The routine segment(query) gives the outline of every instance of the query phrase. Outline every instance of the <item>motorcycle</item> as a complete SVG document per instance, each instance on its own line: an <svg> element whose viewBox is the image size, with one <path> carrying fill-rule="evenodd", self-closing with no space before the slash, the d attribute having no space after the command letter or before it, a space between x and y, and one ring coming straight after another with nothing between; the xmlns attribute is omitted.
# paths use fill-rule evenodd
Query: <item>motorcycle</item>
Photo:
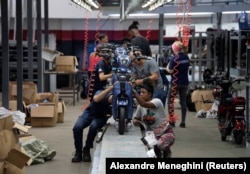
<svg viewBox="0 0 250 174"><path fill-rule="evenodd" d="M245 110L246 100L244 97L240 96L233 96L233 93L237 90L243 89L245 86L240 83L245 81L245 79L235 78L229 78L225 75L222 73L217 74L208 78L207 74L211 74L211 72L205 71L206 75L204 78L205 83L210 83L214 82L216 86L213 90L213 94L215 101L218 101L218 109L217 113L218 123L218 127L221 134L221 139L222 141L226 141L227 136L231 136L233 137L236 144L242 144L245 133L246 124L245 119Z"/></svg>
<svg viewBox="0 0 250 174"><path fill-rule="evenodd" d="M133 80L132 65L132 61L128 54L130 51L134 54L136 59L148 59L147 57L143 56L141 56L135 52L140 51L139 47L135 47L129 46L127 50L123 47L119 46L115 46L113 47L115 56L112 60L112 69L113 73L112 82L113 86L112 111L113 118L118 122L118 131L120 135L123 135L125 130L126 125L131 122L133 116L133 112L135 105L134 98L132 93L133 87L131 83Z"/></svg>
<svg viewBox="0 0 250 174"><path fill-rule="evenodd" d="M129 56L128 55L128 50L120 46L116 46L114 49L113 47L115 56L112 60L112 69L113 73L112 82L113 86L112 111L112 115L114 119L114 120L118 122L118 131L120 135L123 135L125 130L126 125L132 120L133 112L133 101L132 88L133 88L130 82L132 72L130 66L131 68L131 60Z"/></svg>

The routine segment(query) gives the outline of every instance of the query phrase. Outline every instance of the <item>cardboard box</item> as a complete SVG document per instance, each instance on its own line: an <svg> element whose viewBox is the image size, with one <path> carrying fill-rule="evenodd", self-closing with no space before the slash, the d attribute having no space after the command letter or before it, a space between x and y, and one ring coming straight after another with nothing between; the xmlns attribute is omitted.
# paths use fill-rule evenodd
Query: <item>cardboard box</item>
<svg viewBox="0 0 250 174"><path fill-rule="evenodd" d="M13 149L10 150L8 154L7 161L13 164L20 169L22 169L28 161L29 161L30 157L18 150L13 148Z"/></svg>
<svg viewBox="0 0 250 174"><path fill-rule="evenodd" d="M213 104L214 103L206 103L202 102L202 106L201 106L204 111L206 111L210 110Z"/></svg>
<svg viewBox="0 0 250 174"><path fill-rule="evenodd" d="M17 111L17 100L9 100L9 108L6 108L6 109L14 111ZM2 107L2 101L0 101L0 107Z"/></svg>
<svg viewBox="0 0 250 174"><path fill-rule="evenodd" d="M31 126L38 127L52 127L56 125L57 121L57 104L53 103L41 103L37 106L31 107L30 113L31 121Z"/></svg>
<svg viewBox="0 0 250 174"><path fill-rule="evenodd" d="M196 105L195 106L197 112L202 109L203 109L202 103L203 105L204 101L211 101L212 104L213 99L212 90L208 89L200 89L198 90L194 90L191 95L192 102ZM204 108L208 108L207 107L204 103Z"/></svg>
<svg viewBox="0 0 250 174"><path fill-rule="evenodd" d="M7 115L9 116L0 117L0 169L0 174L24 174L26 173L24 165L30 160L30 157L25 154L21 152L21 147L18 140L18 131L17 130L27 131L25 127L24 126L14 122L13 119L12 115Z"/></svg>
<svg viewBox="0 0 250 174"><path fill-rule="evenodd" d="M77 60L75 56L59 56L55 58L55 63L56 71L63 72L76 72L76 67L78 64Z"/></svg>
<svg viewBox="0 0 250 174"><path fill-rule="evenodd" d="M46 92L42 93L37 93L36 96L36 102L34 103L45 103L43 102L50 103L56 103L54 104L58 103L59 97L59 93L53 92Z"/></svg>
<svg viewBox="0 0 250 174"><path fill-rule="evenodd" d="M27 104L35 103L36 96L37 92L37 85L33 82L23 82L22 86L23 98L24 102ZM18 87L17 86L17 82L13 81L10 81L9 84L9 96L10 100L16 100L17 98L17 91Z"/></svg>
<svg viewBox="0 0 250 174"><path fill-rule="evenodd" d="M0 174L4 174L4 161L0 159Z"/></svg>
<svg viewBox="0 0 250 174"><path fill-rule="evenodd" d="M63 123L64 121L64 114L66 111L66 106L63 100L61 101L59 101L58 104L58 116L57 123Z"/></svg>
<svg viewBox="0 0 250 174"><path fill-rule="evenodd" d="M26 172L26 168L24 167L21 169L15 166L15 164L13 164L7 161L5 161L4 165L4 169L5 169L3 174L24 174L28 173Z"/></svg>

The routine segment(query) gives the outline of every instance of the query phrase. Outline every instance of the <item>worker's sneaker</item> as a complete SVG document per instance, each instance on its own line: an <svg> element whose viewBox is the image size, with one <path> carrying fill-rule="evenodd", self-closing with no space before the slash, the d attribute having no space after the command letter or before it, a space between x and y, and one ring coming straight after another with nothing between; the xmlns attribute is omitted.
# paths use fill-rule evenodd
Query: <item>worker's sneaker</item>
<svg viewBox="0 0 250 174"><path fill-rule="evenodd" d="M86 162L91 162L90 149L91 148L84 147L83 150L83 161Z"/></svg>
<svg viewBox="0 0 250 174"><path fill-rule="evenodd" d="M73 158L72 157L72 161L73 163L82 161L82 151L76 151Z"/></svg>
<svg viewBox="0 0 250 174"><path fill-rule="evenodd" d="M185 126L186 128L185 123L180 123L180 127L183 128L185 128Z"/></svg>

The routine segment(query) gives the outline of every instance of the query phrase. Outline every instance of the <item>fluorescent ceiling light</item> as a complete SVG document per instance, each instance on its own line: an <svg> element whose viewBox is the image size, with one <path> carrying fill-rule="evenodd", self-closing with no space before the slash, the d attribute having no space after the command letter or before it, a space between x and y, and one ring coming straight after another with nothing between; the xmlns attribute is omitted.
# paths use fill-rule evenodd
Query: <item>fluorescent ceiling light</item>
<svg viewBox="0 0 250 174"><path fill-rule="evenodd" d="M131 13L133 14L129 14L128 17L156 17L160 15L156 13ZM192 17L193 16L208 16L214 14L213 12L191 12L193 13L188 13L189 14L188 15ZM187 13L165 13L164 14L165 17L169 17L173 16L174 17L179 16L186 15ZM118 18L120 17L120 14L112 14L108 15L109 17Z"/></svg>
<svg viewBox="0 0 250 174"><path fill-rule="evenodd" d="M222 14L235 14L243 12L241 11L226 11L222 12ZM246 13L250 13L250 11L246 11Z"/></svg>
<svg viewBox="0 0 250 174"><path fill-rule="evenodd" d="M139 14L130 14L127 16L134 17L148 17L159 16L159 14L155 13L148 13L142 14L144 13L141 14L137 13Z"/></svg>
<svg viewBox="0 0 250 174"><path fill-rule="evenodd" d="M145 8L153 4L153 2L154 4L156 0L149 0L141 6L143 7L141 8Z"/></svg>
<svg viewBox="0 0 250 174"><path fill-rule="evenodd" d="M189 13L164 13L164 16L179 16L187 14L191 16L207 15L211 15L215 13L212 12L193 12Z"/></svg>
<svg viewBox="0 0 250 174"><path fill-rule="evenodd" d="M133 14L128 14L127 18L128 17L156 17L160 15L156 13L140 13L142 14L138 13L131 13ZM108 16L113 17L120 17L120 14L111 14Z"/></svg>

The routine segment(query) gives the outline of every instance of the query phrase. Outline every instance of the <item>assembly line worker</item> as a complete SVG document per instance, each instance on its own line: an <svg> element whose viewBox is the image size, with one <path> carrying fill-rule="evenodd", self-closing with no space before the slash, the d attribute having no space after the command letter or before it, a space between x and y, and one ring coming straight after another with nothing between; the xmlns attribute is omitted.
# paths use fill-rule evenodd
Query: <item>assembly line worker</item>
<svg viewBox="0 0 250 174"><path fill-rule="evenodd" d="M91 101L93 97L93 93L94 95L96 91L105 89L105 88L107 84L107 79L112 77L111 68L111 61L112 53L110 52L100 50L103 48L101 46L100 48L99 54L102 58L102 60L98 62L96 66L95 67L94 74L90 80L90 85L92 85L88 88L90 88L89 96L90 100Z"/></svg>
<svg viewBox="0 0 250 174"><path fill-rule="evenodd" d="M134 114L133 119L133 123L136 127L137 126L145 125L145 131L154 131L155 136L157 140L157 142L156 146L154 146L155 153L159 156L160 150L164 152L164 157L169 157L171 156L171 152L170 148L174 143L175 139L173 130L170 124L168 124L166 116L164 107L161 101L157 98L153 98L154 88L154 82L149 78L145 78L141 86L140 96L135 89L134 91L133 89L133 93L135 97L139 104Z"/></svg>
<svg viewBox="0 0 250 174"><path fill-rule="evenodd" d="M138 59L137 60L136 55L141 56L143 56L141 51L134 51L136 52L131 51L130 54L130 56L133 62L133 71L135 79L134 81L134 85L137 86L141 85L143 81L144 78L149 78L153 80L154 82L155 87L154 90L153 98L158 98L162 101L163 105L164 107L166 102L166 97L167 95L165 90L164 89L163 81L161 77L159 68L156 62L153 58L149 57L148 57L145 59Z"/></svg>
<svg viewBox="0 0 250 174"><path fill-rule="evenodd" d="M99 50L101 46L100 44L96 46L95 51L90 54L89 58L88 73L90 79L92 73L95 69L95 67L100 60L102 60L102 59L98 54Z"/></svg>
<svg viewBox="0 0 250 174"><path fill-rule="evenodd" d="M100 45L103 45L108 43L109 42L108 35L105 33L100 33L98 36L98 41Z"/></svg>
<svg viewBox="0 0 250 174"><path fill-rule="evenodd" d="M128 27L128 31L131 37L132 37L131 40L131 45L134 46L139 46L142 50L143 55L149 56L150 57L152 56L152 52L151 51L149 42L145 37L141 35L138 29L139 22L137 21L133 21L133 23Z"/></svg>
<svg viewBox="0 0 250 174"><path fill-rule="evenodd" d="M111 92L114 86L110 86L104 90L101 90L97 91L93 98L93 100L80 116L78 118L73 128L73 132L75 149L75 153L73 159L72 157L72 162L79 162L83 160L85 162L91 162L90 148L93 148L93 143L99 129L103 127L106 123L108 119L107 115L111 115L111 109L110 105L112 102L112 97ZM84 129L89 126L89 130L87 136L86 142L84 148L83 145L83 133Z"/></svg>
<svg viewBox="0 0 250 174"><path fill-rule="evenodd" d="M129 47L131 44L131 40L128 38L124 38L121 40L121 44L123 48L128 49L129 49Z"/></svg>
<svg viewBox="0 0 250 174"><path fill-rule="evenodd" d="M172 45L172 48L174 55L170 60L166 68L167 72L171 74L171 79L169 92L168 99L168 109L170 116L170 122L172 126L175 126L175 123L176 119L172 117L174 117L173 112L170 111L174 111L173 104L174 101L171 95L172 93L172 96L175 92L179 94L179 98L181 109L181 120L180 127L185 128L186 112L186 107L187 107L186 103L186 99L188 88L189 83L188 76L188 71L190 63L190 60L188 56L184 53L185 49L183 43L179 41L175 41ZM173 87L176 86L175 90Z"/></svg>
<svg viewBox="0 0 250 174"><path fill-rule="evenodd" d="M100 33L98 36L98 43L94 50L95 51L91 53L89 57L88 73L89 77L90 77L92 72L93 72L96 65L101 59L101 58L98 54L100 47L104 46L103 45L108 43L108 35L104 33Z"/></svg>

